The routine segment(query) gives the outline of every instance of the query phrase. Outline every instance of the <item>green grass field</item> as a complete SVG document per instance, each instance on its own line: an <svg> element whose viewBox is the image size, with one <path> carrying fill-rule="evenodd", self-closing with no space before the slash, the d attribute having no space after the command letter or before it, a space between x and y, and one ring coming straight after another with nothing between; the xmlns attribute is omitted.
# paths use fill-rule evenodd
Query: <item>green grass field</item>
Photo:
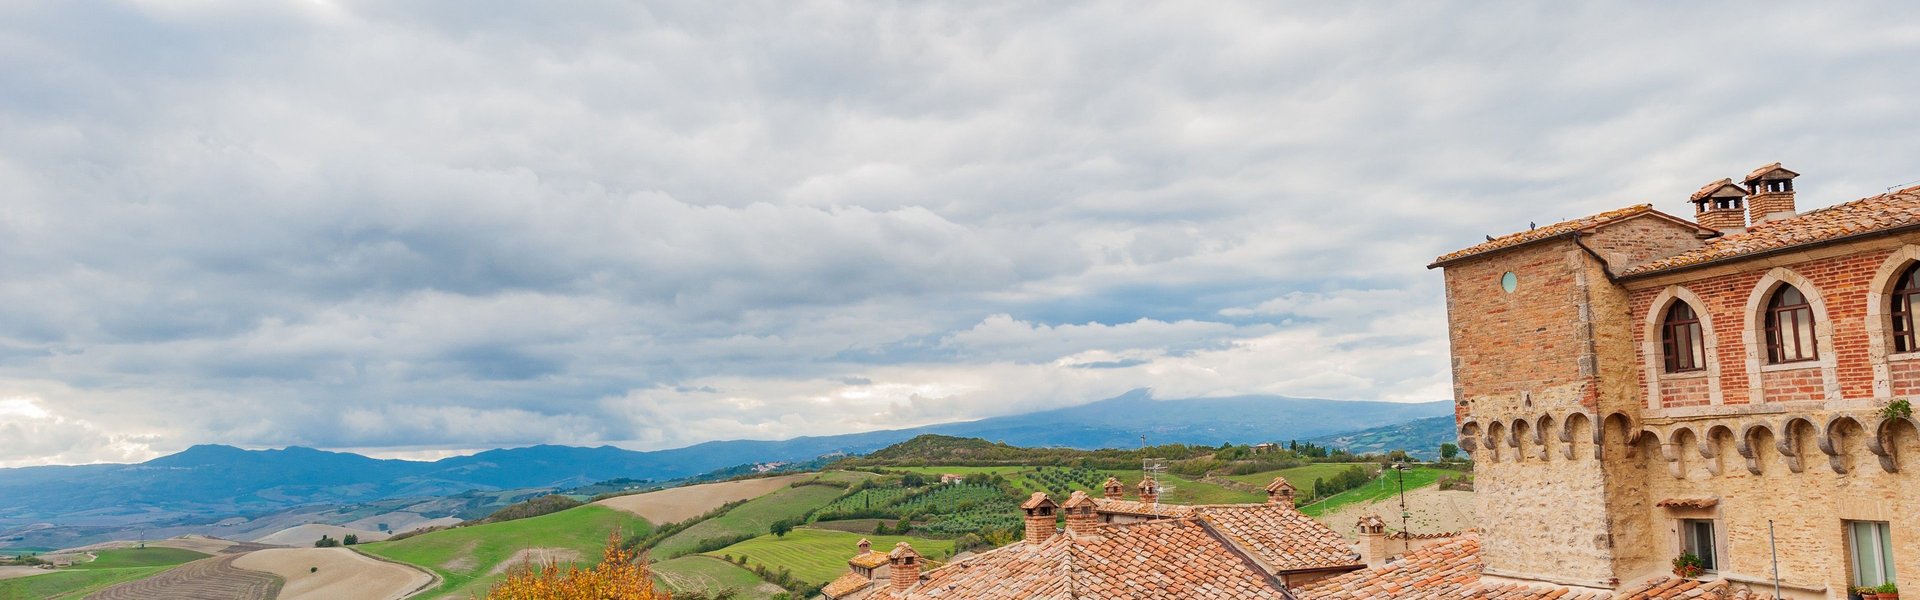
<svg viewBox="0 0 1920 600"><path fill-rule="evenodd" d="M1357 464L1365 466L1369 463L1318 463L1284 470L1259 472L1245 475L1226 476L1227 479L1263 488L1272 482L1273 478L1277 476L1285 477L1300 493L1309 494L1313 491L1313 483L1316 478L1328 478Z"/></svg>
<svg viewBox="0 0 1920 600"><path fill-rule="evenodd" d="M1258 503L1265 501L1265 495L1244 492L1208 483L1200 482L1169 474L1162 477L1161 485L1174 488L1160 499L1167 503L1190 504ZM923 467L886 467L891 470L915 472L933 476L948 473L965 475L975 473L1000 474L1018 489L1028 492L1051 488L1037 477L1037 467L1015 466L927 466ZM1098 474L1091 482L1065 486L1071 489L1079 489L1098 496L1101 492L1097 487L1108 476L1118 477L1127 487L1126 495L1131 498L1137 494L1135 487L1145 476L1142 470L1098 470ZM1064 501L1065 497L1056 497L1055 501Z"/></svg>
<svg viewBox="0 0 1920 600"><path fill-rule="evenodd" d="M1310 516L1317 516L1350 504L1380 500L1396 496L1400 490L1399 474L1390 472L1361 487L1343 492L1315 503L1300 507L1302 512ZM1405 474L1405 490L1410 491L1419 488L1435 484L1441 476L1459 474L1455 471L1426 467L1414 467Z"/></svg>
<svg viewBox="0 0 1920 600"><path fill-rule="evenodd" d="M847 559L851 559L861 538L871 539L875 551L889 551L899 542L909 542L922 556L937 559L950 555L953 547L953 541L901 536L878 536L800 527L783 538L766 535L705 554L709 556L747 556L750 565L764 564L773 569L788 568L798 579L819 584L830 582L847 571Z"/></svg>
<svg viewBox="0 0 1920 600"><path fill-rule="evenodd" d="M622 536L643 535L651 531L651 524L632 514L595 505L587 505L532 518L433 532L397 541L365 543L355 547L365 552L429 569L442 577L442 584L421 598L480 596L502 576L490 573L521 550L531 548L564 548L579 552L589 563L597 561L610 533L618 529Z"/></svg>
<svg viewBox="0 0 1920 600"><path fill-rule="evenodd" d="M809 485L782 489L752 500L718 517L701 522L663 541L651 550L655 558L670 558L689 553L703 540L766 534L775 521L798 518L813 510L829 503L847 491L840 488L816 485Z"/></svg>
<svg viewBox="0 0 1920 600"><path fill-rule="evenodd" d="M181 564L210 556L204 553L181 549L161 547L148 547L105 550L97 552L95 560L83 563L77 563L67 568L86 570L170 566Z"/></svg>
<svg viewBox="0 0 1920 600"><path fill-rule="evenodd" d="M720 559L701 555L692 555L655 563L651 567L656 578L677 595L683 592L706 592L710 596L724 589L736 590L738 600L766 600L778 592L763 589L768 587L758 576L746 569Z"/></svg>
<svg viewBox="0 0 1920 600"><path fill-rule="evenodd" d="M153 576L181 564L209 556L201 553L178 549L153 547L141 549L131 548L99 551L96 560L29 577L0 580L0 600L79 599L104 588Z"/></svg>

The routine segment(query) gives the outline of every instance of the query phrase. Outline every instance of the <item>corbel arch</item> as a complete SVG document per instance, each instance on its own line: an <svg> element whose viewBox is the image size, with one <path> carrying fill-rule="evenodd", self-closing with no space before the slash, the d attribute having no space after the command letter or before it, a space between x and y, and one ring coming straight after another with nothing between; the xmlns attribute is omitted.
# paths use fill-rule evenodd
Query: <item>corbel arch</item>
<svg viewBox="0 0 1920 600"><path fill-rule="evenodd" d="M1873 389L1876 398L1889 398L1893 396L1890 358L1893 354L1891 301L1893 290L1897 283L1897 279L1909 265L1920 262L1920 245L1907 244L1894 251L1877 269L1871 279L1865 307L1869 362L1873 370Z"/></svg>
<svg viewBox="0 0 1920 600"><path fill-rule="evenodd" d="M1533 430L1533 440L1537 451L1536 455L1543 461L1551 461L1552 448L1555 442L1560 442L1560 431L1555 426L1555 418L1549 413L1538 417Z"/></svg>
<svg viewBox="0 0 1920 600"><path fill-rule="evenodd" d="M1560 438L1563 444L1562 451L1563 457L1569 460L1578 460L1577 450L1584 444L1590 444L1595 450L1595 459L1599 458L1600 433L1598 424L1592 416L1582 412L1568 413L1561 421L1560 430Z"/></svg>
<svg viewBox="0 0 1920 600"><path fill-rule="evenodd" d="M1753 475L1762 475L1764 470L1763 456L1762 452L1771 449L1773 443L1778 437L1774 432L1772 426L1764 421L1747 423L1740 431L1735 444L1736 451L1744 460L1747 471ZM1765 436L1761 443L1756 443L1756 437Z"/></svg>
<svg viewBox="0 0 1920 600"><path fill-rule="evenodd" d="M1805 449L1801 440L1803 436L1817 440L1821 428L1805 417L1791 417L1785 421L1775 430L1776 438L1776 448L1786 462L1790 471L1794 473L1800 473L1804 471L1803 453Z"/></svg>
<svg viewBox="0 0 1920 600"><path fill-rule="evenodd" d="M1476 420L1469 419L1460 424L1458 431L1458 442L1462 449L1470 455L1476 454L1479 449L1481 438L1480 426Z"/></svg>
<svg viewBox="0 0 1920 600"><path fill-rule="evenodd" d="M1683 286L1671 285L1662 290L1653 300L1644 319L1641 353L1645 375L1648 409L1661 409L1661 378L1669 376L1665 371L1662 328L1667 312L1675 302L1684 302L1690 306L1699 319L1703 338L1706 376L1710 405L1724 404L1724 393L1721 386L1721 364L1718 353L1719 344L1708 305L1698 294Z"/></svg>
<svg viewBox="0 0 1920 600"><path fill-rule="evenodd" d="M1773 293L1783 285L1792 285L1805 296L1814 316L1817 359L1813 363L1822 376L1823 399L1830 402L1841 400L1836 368L1836 354L1833 343L1833 321L1823 294L1812 281L1792 270L1784 267L1775 267L1767 272L1754 286L1746 304L1742 329L1745 365L1748 376L1750 403L1761 404L1766 402L1763 372L1773 370L1766 364L1765 325L1766 304Z"/></svg>

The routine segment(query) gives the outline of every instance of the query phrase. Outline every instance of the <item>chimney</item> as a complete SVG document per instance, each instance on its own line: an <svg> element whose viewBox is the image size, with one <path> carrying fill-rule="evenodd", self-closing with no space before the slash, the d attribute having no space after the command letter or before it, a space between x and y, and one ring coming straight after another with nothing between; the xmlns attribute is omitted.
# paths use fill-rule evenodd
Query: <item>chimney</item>
<svg viewBox="0 0 1920 600"><path fill-rule="evenodd" d="M1282 477L1277 477L1265 488L1268 495L1268 503L1273 504L1282 504L1290 507L1294 506L1295 488Z"/></svg>
<svg viewBox="0 0 1920 600"><path fill-rule="evenodd" d="M1075 490L1061 507L1066 511L1066 528L1068 532L1077 535L1092 535L1099 522L1094 510L1094 503L1084 491Z"/></svg>
<svg viewBox="0 0 1920 600"><path fill-rule="evenodd" d="M1119 500L1123 498L1124 484L1115 477L1110 476L1103 485L1103 494L1105 499L1112 500Z"/></svg>
<svg viewBox="0 0 1920 600"><path fill-rule="evenodd" d="M855 556L862 556L871 552L871 543L868 539L862 538L857 545L858 550Z"/></svg>
<svg viewBox="0 0 1920 600"><path fill-rule="evenodd" d="M1361 518L1357 523L1361 559L1368 567L1373 568L1384 566L1388 560L1388 547L1385 522L1377 515L1370 514Z"/></svg>
<svg viewBox="0 0 1920 600"><path fill-rule="evenodd" d="M1035 492L1021 507L1025 513L1025 541L1030 544L1038 544L1044 542L1054 534L1054 511L1057 506L1044 492Z"/></svg>
<svg viewBox="0 0 1920 600"><path fill-rule="evenodd" d="M1159 487L1156 481L1149 475L1139 483L1138 488L1141 502L1151 504L1157 504Z"/></svg>
<svg viewBox="0 0 1920 600"><path fill-rule="evenodd" d="M920 557L907 542L899 542L893 551L889 553L889 568L891 576L891 588L895 593L903 592L917 583L920 577L921 562Z"/></svg>
<svg viewBox="0 0 1920 600"><path fill-rule="evenodd" d="M1744 182L1751 191L1748 201L1751 223L1757 225L1763 222L1788 218L1796 214L1793 180L1799 174L1782 167L1780 163L1776 162L1756 169L1746 176Z"/></svg>
<svg viewBox="0 0 1920 600"><path fill-rule="evenodd" d="M1718 231L1724 235L1744 232L1746 228L1746 213L1744 209L1744 201L1748 191L1726 178L1703 186L1690 197L1690 201L1696 205L1696 222L1702 227Z"/></svg>

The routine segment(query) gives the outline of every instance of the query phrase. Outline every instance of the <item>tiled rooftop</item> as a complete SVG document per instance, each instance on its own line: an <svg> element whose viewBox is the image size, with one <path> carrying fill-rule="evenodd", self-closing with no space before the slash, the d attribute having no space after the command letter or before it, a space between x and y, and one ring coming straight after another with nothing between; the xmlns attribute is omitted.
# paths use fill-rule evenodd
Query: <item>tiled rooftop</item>
<svg viewBox="0 0 1920 600"><path fill-rule="evenodd" d="M1357 567L1364 564L1353 552L1345 539L1330 528L1296 510L1259 505L1227 506L1195 507L1195 514L1243 550L1280 572L1348 567Z"/></svg>
<svg viewBox="0 0 1920 600"><path fill-rule="evenodd" d="M889 595L890 591L878 591L874 597L908 599L1061 600L1100 599L1157 599L1284 600L1289 598L1265 576L1193 520L1175 519L1100 527L1097 534L1080 536L1066 531L1038 544L1016 543L924 574L922 581L903 595Z"/></svg>
<svg viewBox="0 0 1920 600"><path fill-rule="evenodd" d="M1662 259L1650 261L1625 270L1623 276L1647 274L1764 252L1812 244L1908 226L1920 226L1920 185L1888 193L1802 213L1793 217L1760 223L1746 231L1713 239L1704 247Z"/></svg>
<svg viewBox="0 0 1920 600"><path fill-rule="evenodd" d="M1184 505L1172 504L1148 503L1130 500L1116 500L1101 498L1094 499L1096 512L1162 518L1174 518L1190 516L1192 512L1192 507Z"/></svg>
<svg viewBox="0 0 1920 600"><path fill-rule="evenodd" d="M1449 262L1492 251L1517 246L1599 226L1616 221L1648 214L1664 214L1654 210L1650 204L1642 204L1557 223L1495 238L1486 242L1440 256L1433 261L1435 265Z"/></svg>

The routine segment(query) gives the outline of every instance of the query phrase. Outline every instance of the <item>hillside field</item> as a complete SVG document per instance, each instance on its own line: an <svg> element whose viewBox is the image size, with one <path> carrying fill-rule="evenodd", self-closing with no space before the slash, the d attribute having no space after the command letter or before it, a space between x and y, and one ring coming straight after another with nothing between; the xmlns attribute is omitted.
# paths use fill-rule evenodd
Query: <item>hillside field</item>
<svg viewBox="0 0 1920 600"><path fill-rule="evenodd" d="M716 507L730 502L756 498L812 476L807 473L678 487L644 493L607 498L593 504L632 513L656 524L676 523L697 517Z"/></svg>
<svg viewBox="0 0 1920 600"><path fill-rule="evenodd" d="M796 578L816 584L825 584L845 573L848 568L847 562L857 550L857 542L863 538L871 540L875 551L888 552L899 542L909 542L922 556L941 561L952 552L954 541L903 536L868 535L803 527L794 530L784 537L765 535L705 554L712 557L747 556L749 566L763 564L773 569L787 568Z"/></svg>
<svg viewBox="0 0 1920 600"><path fill-rule="evenodd" d="M703 521L662 541L650 551L657 558L673 558L689 553L705 540L754 536L770 532L772 523L784 519L796 519L830 502L847 491L842 488L818 485L806 485L778 490L749 501L718 517Z"/></svg>
<svg viewBox="0 0 1920 600"><path fill-rule="evenodd" d="M1226 479L1262 488L1270 484L1276 476L1283 477L1302 495L1311 495L1314 491L1314 480L1328 478L1357 464L1372 469L1377 468L1377 463L1316 463L1299 467L1275 471L1266 471L1243 475L1226 476Z"/></svg>
<svg viewBox="0 0 1920 600"><path fill-rule="evenodd" d="M437 531L400 540L362 544L354 547L364 552L431 570L442 578L441 584L418 598L482 596L492 584L502 578L501 571L523 550L550 548L584 557L598 557L609 535L617 529L622 536L647 534L653 528L646 520L626 512L596 505L586 505L533 518Z"/></svg>
<svg viewBox="0 0 1920 600"><path fill-rule="evenodd" d="M1126 497L1137 497L1137 484L1145 477L1142 470L1109 470L1095 469L1077 470L1078 476L1070 475L1076 469L1059 467L999 466L927 466L922 467L883 467L888 470L921 473L935 480L942 474L999 474L1024 493L1047 491L1057 501L1064 501L1067 496L1059 491L1083 490L1097 497L1103 492L1098 487L1110 476L1117 477L1126 487ZM1161 485L1173 488L1161 497L1162 502L1184 504L1256 503L1265 501L1265 496L1189 479L1170 474L1161 477Z"/></svg>
<svg viewBox="0 0 1920 600"><path fill-rule="evenodd" d="M202 553L172 548L148 547L104 550L97 552L95 560L32 576L0 580L0 600L53 599L81 598L96 591L122 583L143 579L165 571L179 565L210 556Z"/></svg>
<svg viewBox="0 0 1920 600"><path fill-rule="evenodd" d="M1358 488L1345 491L1317 502L1300 507L1303 513L1316 517L1350 504L1371 502L1396 497L1400 489L1399 475L1390 470L1367 484ZM1435 484L1441 476L1459 474L1459 472L1429 467L1414 467L1405 474L1405 489L1409 492Z"/></svg>
<svg viewBox="0 0 1920 600"><path fill-rule="evenodd" d="M766 600L784 591L777 586L765 582L751 571L720 559L702 555L691 555L651 564L654 576L672 592L705 592L709 594L727 589L737 590L736 600Z"/></svg>

